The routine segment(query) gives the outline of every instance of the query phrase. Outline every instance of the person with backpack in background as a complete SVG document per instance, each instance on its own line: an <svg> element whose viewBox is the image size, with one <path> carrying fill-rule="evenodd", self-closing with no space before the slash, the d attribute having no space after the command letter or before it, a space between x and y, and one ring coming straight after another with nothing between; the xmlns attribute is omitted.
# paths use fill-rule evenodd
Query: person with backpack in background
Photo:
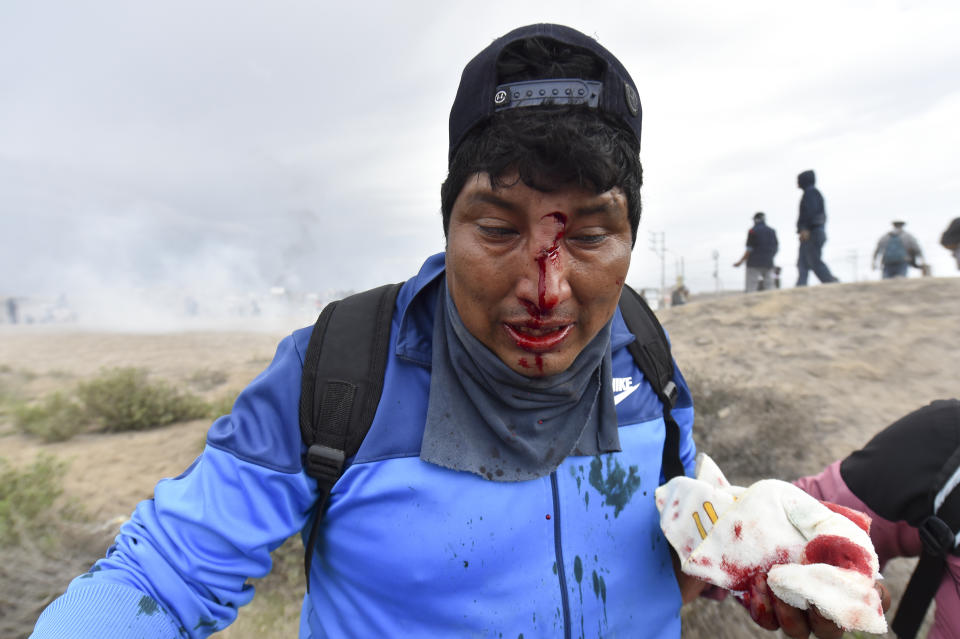
<svg viewBox="0 0 960 639"><path fill-rule="evenodd" d="M753 217L754 226L748 231L744 255L732 265L737 268L746 261L746 270L745 289L747 293L759 290L771 290L779 287L775 283L775 269L773 260L778 251L778 242L775 230L766 225L764 212L756 212Z"/></svg>
<svg viewBox="0 0 960 639"><path fill-rule="evenodd" d="M803 192L799 206L799 213L797 223L797 231L799 240L798 265L798 278L796 286L801 287L807 285L809 271L812 270L822 283L831 283L839 281L831 272L822 259L822 248L826 241L825 227L826 221L825 203L822 195L815 185L816 180L814 170L807 170L800 173L797 178L797 185Z"/></svg>
<svg viewBox="0 0 960 639"><path fill-rule="evenodd" d="M941 236L941 245L945 248L952 252L957 264L958 269L960 269L960 218L955 218Z"/></svg>
<svg viewBox="0 0 960 639"><path fill-rule="evenodd" d="M833 463L817 475L800 478L793 483L816 498L863 512L872 517L869 533L882 567L888 560L897 557L921 557L898 606L891 628L900 639L911 639L915 637L931 601L935 601L935 614L926 639L954 639L960 636L960 461L960 401L952 399L935 401L899 419L875 435L864 447Z"/></svg>
<svg viewBox="0 0 960 639"><path fill-rule="evenodd" d="M882 269L882 279L890 279L900 277L906 277L909 266L924 269L922 251L915 237L904 230L905 222L901 220L892 221L893 228L879 239L872 260L873 268L877 269L878 259Z"/></svg>

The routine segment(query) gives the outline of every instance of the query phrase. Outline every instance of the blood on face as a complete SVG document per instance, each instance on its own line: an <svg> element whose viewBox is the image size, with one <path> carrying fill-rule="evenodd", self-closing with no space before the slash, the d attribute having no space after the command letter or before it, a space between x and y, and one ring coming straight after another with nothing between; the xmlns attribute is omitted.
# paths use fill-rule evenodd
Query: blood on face
<svg viewBox="0 0 960 639"><path fill-rule="evenodd" d="M527 300L521 300L531 318L525 324L527 328L536 330L544 327L544 319L558 302L557 291L547 291L548 269L560 270L562 266L560 242L564 235L568 218L564 213L553 212L541 217L542 229L539 234L545 236L545 241L537 250L534 260L538 266L538 296L537 303ZM518 344L531 350L535 347L536 339L525 340L520 336ZM543 358L539 355L535 355L535 365L538 370L543 372ZM525 358L521 358L518 363L525 368L531 368L530 362Z"/></svg>
<svg viewBox="0 0 960 639"><path fill-rule="evenodd" d="M548 300L546 291L547 270L548 266L557 269L561 269L560 240L564 237L567 221L567 216L559 212L554 212L544 216L543 220L552 219L554 223L555 231L551 244L540 249L535 259L539 267L538 298L539 308L537 313L531 313L535 319L539 319L556 305L557 301L556 296Z"/></svg>

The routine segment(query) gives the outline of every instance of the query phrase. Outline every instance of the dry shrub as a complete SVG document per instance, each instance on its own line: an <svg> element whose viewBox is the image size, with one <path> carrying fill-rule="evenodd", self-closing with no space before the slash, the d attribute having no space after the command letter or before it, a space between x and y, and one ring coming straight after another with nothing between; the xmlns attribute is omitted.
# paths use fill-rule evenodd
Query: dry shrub
<svg viewBox="0 0 960 639"><path fill-rule="evenodd" d="M224 371L206 368L195 371L188 379L188 381L197 391L206 392L224 384L228 379L228 375Z"/></svg>
<svg viewBox="0 0 960 639"><path fill-rule="evenodd" d="M240 391L233 389L224 392L209 402L207 417L215 419L225 415L229 415L232 411L233 405Z"/></svg>
<svg viewBox="0 0 960 639"><path fill-rule="evenodd" d="M37 618L46 605L65 590L71 579L84 572L101 554L108 541L106 532L96 530L87 523L81 511L58 503L65 466L49 457L40 456L31 465L21 468L13 467L0 458L0 585L0 636L13 639L23 639L29 636Z"/></svg>
<svg viewBox="0 0 960 639"><path fill-rule="evenodd" d="M39 437L46 442L65 441L84 429L89 421L84 409L75 399L60 392L54 392L35 404L18 403L13 410L14 422L20 431Z"/></svg>
<svg viewBox="0 0 960 639"><path fill-rule="evenodd" d="M22 432L37 436L48 442L67 440L74 435L85 431L112 432L145 430L183 421L208 417L215 408L195 395L180 391L163 380L153 381L145 369L131 367L105 370L95 379L78 384L73 394L57 391L34 403L19 402L13 407L14 422Z"/></svg>
<svg viewBox="0 0 960 639"><path fill-rule="evenodd" d="M0 547L0 583L4 584L0 589L0 636L12 639L26 639L30 634L42 610L65 590L72 579L88 570L93 563L102 556L111 536L105 532L94 530L90 525L51 516L47 522L48 539L42 543L36 538L25 536L17 545Z"/></svg>
<svg viewBox="0 0 960 639"><path fill-rule="evenodd" d="M80 384L77 388L77 394L90 420L95 423L98 431L107 432L144 430L177 422L206 417L209 411L207 404L194 395L181 392L163 381L149 381L147 370L139 368L117 368L106 371L94 380Z"/></svg>
<svg viewBox="0 0 960 639"><path fill-rule="evenodd" d="M28 372L15 370L8 365L0 365L0 417L14 412L18 406L22 405L24 390L24 386L32 374Z"/></svg>
<svg viewBox="0 0 960 639"><path fill-rule="evenodd" d="M23 535L29 536L42 535L46 532L38 518L51 507L61 492L61 482L65 467L50 456L41 455L29 466L25 468L12 467L5 458L0 458L0 546L9 546L18 542Z"/></svg>

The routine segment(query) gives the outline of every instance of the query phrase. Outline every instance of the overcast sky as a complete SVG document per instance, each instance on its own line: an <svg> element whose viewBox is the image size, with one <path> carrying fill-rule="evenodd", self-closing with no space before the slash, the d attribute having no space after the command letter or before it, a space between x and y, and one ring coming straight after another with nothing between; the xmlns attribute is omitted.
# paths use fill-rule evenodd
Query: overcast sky
<svg viewBox="0 0 960 639"><path fill-rule="evenodd" d="M960 216L960 4L953 0L772 2L768 0L710 1L399 2L236 1L7 0L0 4L0 295L52 295L142 287L186 291L262 291L278 284L299 292L359 289L412 276L425 256L443 249L438 190L446 169L447 117L463 65L492 39L519 25L543 21L564 23L596 37L623 61L638 85L643 106L644 212L628 282L639 287L660 286L660 259L650 249L650 233L665 234L667 285L674 281L681 258L693 292L714 290L713 255L717 251L721 286L742 288L743 269L734 269L754 212L763 210L780 236L784 286L796 279L797 172L815 169L828 212L826 260L842 281L879 278L868 262L877 240L897 217L918 237L936 275L957 276L956 265L936 240L952 218Z"/></svg>

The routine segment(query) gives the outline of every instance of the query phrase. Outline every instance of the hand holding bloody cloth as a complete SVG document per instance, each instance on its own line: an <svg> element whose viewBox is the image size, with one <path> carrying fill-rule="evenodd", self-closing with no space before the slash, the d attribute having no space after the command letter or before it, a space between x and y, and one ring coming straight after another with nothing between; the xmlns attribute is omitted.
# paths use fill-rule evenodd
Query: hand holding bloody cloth
<svg viewBox="0 0 960 639"><path fill-rule="evenodd" d="M676 477L656 491L656 502L661 514L661 527L679 557L682 573L735 593L762 626L776 628L774 607L811 609L810 626L818 622L816 614L844 629L883 633L887 630L881 599L874 582L880 579L877 556L868 535L870 520L862 513L816 500L792 484L776 480L762 480L746 488L731 485L708 455L698 455L696 478Z"/></svg>

